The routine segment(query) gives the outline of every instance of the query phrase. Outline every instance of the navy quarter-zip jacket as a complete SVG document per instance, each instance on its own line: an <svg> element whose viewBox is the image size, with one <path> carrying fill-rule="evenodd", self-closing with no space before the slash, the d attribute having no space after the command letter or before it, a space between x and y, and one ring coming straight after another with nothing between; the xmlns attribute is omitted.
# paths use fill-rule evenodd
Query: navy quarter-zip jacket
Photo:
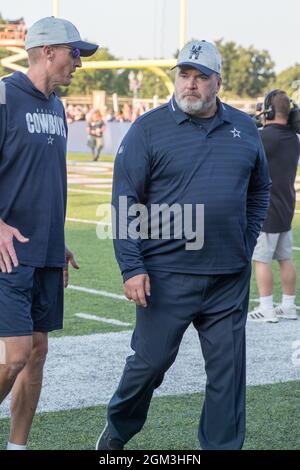
<svg viewBox="0 0 300 470"><path fill-rule="evenodd" d="M0 218L7 224L16 228L26 237L31 240L27 243L23 244L14 239L14 244L19 263L37 267L61 267L65 265L65 253L64 226L66 207L67 186L66 181L66 153L67 127L63 105L54 92L48 98L35 87L26 75L20 72L16 72L3 80L5 87L1 82L0 127Z"/></svg>
<svg viewBox="0 0 300 470"><path fill-rule="evenodd" d="M116 236L114 242L116 257L125 281L131 277L152 270L200 274L221 274L239 272L249 263L259 233L267 212L271 184L265 155L257 129L251 118L244 113L219 101L216 115L209 124L208 128L179 109L174 96L170 102L143 115L135 121L121 143L115 161L112 204L116 211L115 232ZM157 239L128 237L120 236L120 227L118 215L120 196L127 196L128 207L138 203L145 205L149 211L152 204L177 204L204 205L204 243L200 250L186 250L186 238ZM127 216L127 226L134 220L135 216Z"/></svg>

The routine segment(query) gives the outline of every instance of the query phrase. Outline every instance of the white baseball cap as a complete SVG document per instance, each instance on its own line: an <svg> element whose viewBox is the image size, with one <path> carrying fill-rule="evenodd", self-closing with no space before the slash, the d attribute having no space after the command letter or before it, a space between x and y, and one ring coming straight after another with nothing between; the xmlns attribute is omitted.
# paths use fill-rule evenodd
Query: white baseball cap
<svg viewBox="0 0 300 470"><path fill-rule="evenodd" d="M98 48L98 45L86 42L82 40L78 31L74 25L70 21L52 16L43 18L34 23L28 30L25 40L25 49L28 50L32 48L47 45L56 45L65 44L71 47L77 48L80 50L81 56L90 56L95 53Z"/></svg>
<svg viewBox="0 0 300 470"><path fill-rule="evenodd" d="M192 41L186 44L179 53L176 66L175 67L185 66L189 66L197 69L207 76L211 75L213 73L221 74L221 57L217 49L213 44L203 40Z"/></svg>

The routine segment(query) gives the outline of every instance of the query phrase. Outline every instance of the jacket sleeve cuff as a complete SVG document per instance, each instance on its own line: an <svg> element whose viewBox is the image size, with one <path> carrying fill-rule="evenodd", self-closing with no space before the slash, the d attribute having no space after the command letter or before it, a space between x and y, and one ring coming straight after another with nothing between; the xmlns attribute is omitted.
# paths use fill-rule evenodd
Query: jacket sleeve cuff
<svg viewBox="0 0 300 470"><path fill-rule="evenodd" d="M124 283L129 279L137 275L142 274L147 274L147 270L146 272L145 268L137 268L133 270L125 271L123 274L123 281Z"/></svg>

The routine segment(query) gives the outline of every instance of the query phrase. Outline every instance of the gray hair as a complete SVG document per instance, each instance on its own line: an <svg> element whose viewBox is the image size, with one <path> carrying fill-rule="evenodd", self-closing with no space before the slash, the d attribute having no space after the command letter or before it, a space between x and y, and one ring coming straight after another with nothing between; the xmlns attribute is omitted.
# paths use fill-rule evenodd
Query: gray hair
<svg viewBox="0 0 300 470"><path fill-rule="evenodd" d="M28 55L28 60L30 65L36 64L40 59L42 55L42 47L36 47L32 48L27 51Z"/></svg>

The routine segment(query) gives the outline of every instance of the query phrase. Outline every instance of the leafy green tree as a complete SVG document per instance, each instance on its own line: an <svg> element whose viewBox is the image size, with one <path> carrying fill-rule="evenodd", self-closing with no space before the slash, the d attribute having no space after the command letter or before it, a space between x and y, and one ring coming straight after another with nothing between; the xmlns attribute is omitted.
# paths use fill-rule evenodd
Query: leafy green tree
<svg viewBox="0 0 300 470"><path fill-rule="evenodd" d="M77 71L73 78L71 85L67 88L63 87L60 88L60 93L64 95L90 95L93 90L105 90L109 94L116 92L121 95L128 94L128 71L120 71L116 69L77 69ZM84 58L85 61L95 61L116 60L116 58L111 54L107 48L102 48L90 57Z"/></svg>
<svg viewBox="0 0 300 470"><path fill-rule="evenodd" d="M278 74L276 78L272 84L271 88L278 88L282 89L287 92L287 94L292 98L296 90L300 88L300 64L296 63L296 64L284 70Z"/></svg>
<svg viewBox="0 0 300 470"><path fill-rule="evenodd" d="M128 77L130 69L90 69L82 70L78 69L69 87L60 87L58 93L65 96L70 95L90 95L93 90L105 90L109 95L115 92L120 96L132 96L132 92L129 89L129 82ZM168 96L168 91L162 80L153 73L148 70L142 69L143 75L139 96L143 98L151 98L157 94L160 98ZM85 58L86 61L94 61L117 60L117 58L111 54L107 48L102 48L91 57ZM133 68L132 70L136 73L139 71Z"/></svg>
<svg viewBox="0 0 300 470"><path fill-rule="evenodd" d="M165 98L169 93L167 88L162 79L151 71L147 70L148 69L143 69L143 78L140 91L140 98L152 98L155 94L160 98Z"/></svg>
<svg viewBox="0 0 300 470"><path fill-rule="evenodd" d="M216 40L216 45L222 56L223 70L223 86L224 92L231 92L235 95L240 96L244 96L255 97L263 93L271 81L275 80L274 65L275 65L270 56L269 52L265 50L259 50L251 46L247 48L240 46L233 42L224 43L222 39Z"/></svg>
<svg viewBox="0 0 300 470"><path fill-rule="evenodd" d="M232 75L231 70L234 63L238 61L239 55L238 47L236 43L232 41L225 43L224 44L222 39L220 39L215 41L215 44L220 53L222 57L222 70L223 88L225 92L233 91L233 84L231 83Z"/></svg>

